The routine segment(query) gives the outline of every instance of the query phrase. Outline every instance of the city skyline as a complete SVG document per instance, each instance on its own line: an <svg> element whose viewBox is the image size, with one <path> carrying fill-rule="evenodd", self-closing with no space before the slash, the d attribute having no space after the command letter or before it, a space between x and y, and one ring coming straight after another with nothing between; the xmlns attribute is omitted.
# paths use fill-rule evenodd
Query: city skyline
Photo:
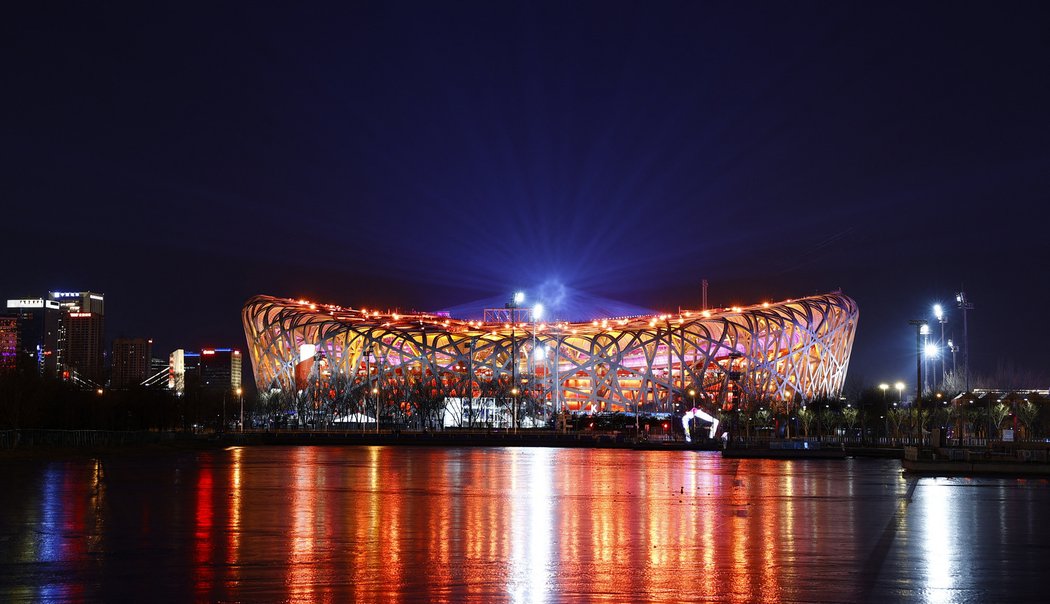
<svg viewBox="0 0 1050 604"><path fill-rule="evenodd" d="M4 100L3 237L20 255L0 277L0 293L9 298L57 289L91 288L107 295L106 337L150 337L160 350L245 345L237 314L246 300L259 294L386 309L445 311L466 318L522 289L572 319L700 307L700 282L709 281L711 306L732 306L842 290L862 308L849 376L866 384L914 378L914 319L933 320L933 303L946 309L948 337L963 339L955 293L965 291L974 307L968 318L972 373L991 374L1001 362L1045 380L1050 361L1042 343L1040 302L1050 289L1040 270L1050 181L1050 129L1046 6L1035 4L885 7L813 4L749 7L604 3L572 5L349 6L292 14L260 8L209 7L205 18L191 9L20 5L13 10L11 93Z"/></svg>

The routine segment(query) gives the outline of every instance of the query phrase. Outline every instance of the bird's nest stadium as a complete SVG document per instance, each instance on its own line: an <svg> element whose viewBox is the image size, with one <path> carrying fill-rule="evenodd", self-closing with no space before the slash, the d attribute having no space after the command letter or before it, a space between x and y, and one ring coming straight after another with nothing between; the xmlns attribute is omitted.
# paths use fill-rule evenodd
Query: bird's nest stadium
<svg viewBox="0 0 1050 604"><path fill-rule="evenodd" d="M585 322L539 322L510 307L500 321L459 320L433 313L402 313L313 303L309 301L256 296L246 303L241 314L259 392L281 393L333 409L336 414L383 412L379 401L400 413L432 412L454 400L459 409L479 408L477 400L511 401L525 413L547 416L563 412L679 412L696 406L718 411L838 396L845 380L858 317L858 307L852 299L838 292L775 303L669 314L606 318Z"/></svg>

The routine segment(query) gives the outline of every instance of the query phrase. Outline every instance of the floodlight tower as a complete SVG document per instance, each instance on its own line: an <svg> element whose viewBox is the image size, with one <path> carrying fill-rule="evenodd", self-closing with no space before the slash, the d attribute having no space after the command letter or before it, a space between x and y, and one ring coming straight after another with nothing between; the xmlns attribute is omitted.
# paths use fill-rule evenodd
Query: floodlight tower
<svg viewBox="0 0 1050 604"><path fill-rule="evenodd" d="M970 391L969 357L968 334L967 311L974 309L974 305L968 301L965 292L959 292L956 296L956 300L959 308L963 311L964 340L962 349L964 364L965 385L967 394Z"/></svg>

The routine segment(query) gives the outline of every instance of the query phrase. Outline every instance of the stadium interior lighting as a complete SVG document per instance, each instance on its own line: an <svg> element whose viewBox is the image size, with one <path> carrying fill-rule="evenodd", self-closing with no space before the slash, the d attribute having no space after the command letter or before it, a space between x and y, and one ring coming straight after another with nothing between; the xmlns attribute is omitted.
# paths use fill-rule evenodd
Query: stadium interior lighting
<svg viewBox="0 0 1050 604"><path fill-rule="evenodd" d="M525 292L519 291L514 294L513 299L515 305L520 305L524 303L525 299Z"/></svg>

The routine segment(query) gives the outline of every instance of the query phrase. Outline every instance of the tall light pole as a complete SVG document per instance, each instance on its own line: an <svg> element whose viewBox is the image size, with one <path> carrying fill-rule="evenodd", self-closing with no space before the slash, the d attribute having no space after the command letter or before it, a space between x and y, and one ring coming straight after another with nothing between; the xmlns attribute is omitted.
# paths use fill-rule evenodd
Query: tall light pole
<svg viewBox="0 0 1050 604"><path fill-rule="evenodd" d="M244 416L243 393L243 389L239 386L236 391L238 395L240 404L240 432L243 433L244 429Z"/></svg>
<svg viewBox="0 0 1050 604"><path fill-rule="evenodd" d="M897 381L894 386L898 393L899 396L898 401L899 403L903 403L903 399L902 397L905 386L904 382Z"/></svg>
<svg viewBox="0 0 1050 604"><path fill-rule="evenodd" d="M917 337L916 341L917 349L917 383L916 390L917 394L916 401L916 422L919 440L919 446L922 446L922 425L921 410L922 406L921 402L923 378L922 364L923 358L923 345L922 347L923 330L924 326L928 334L928 322L922 318L917 320L910 320L909 324L915 326Z"/></svg>
<svg viewBox="0 0 1050 604"><path fill-rule="evenodd" d="M962 349L963 355L966 393L970 393L969 355L968 336L967 311L973 309L974 305L967 300L965 292L959 292L956 296L956 300L959 308L963 311L964 335L964 340Z"/></svg>
<svg viewBox="0 0 1050 604"><path fill-rule="evenodd" d="M936 319L940 323L941 331L940 339L938 343L938 348L943 349L945 342L945 326L947 322L947 318L940 303L933 306L933 311ZM945 360L944 356L941 356L941 369L940 378L943 386L946 371L945 364Z"/></svg>
<svg viewBox="0 0 1050 604"><path fill-rule="evenodd" d="M922 337L922 347L920 350L923 362L923 392L927 394L930 390L929 379L929 356L928 354L930 329L927 323L920 326L920 333Z"/></svg>

